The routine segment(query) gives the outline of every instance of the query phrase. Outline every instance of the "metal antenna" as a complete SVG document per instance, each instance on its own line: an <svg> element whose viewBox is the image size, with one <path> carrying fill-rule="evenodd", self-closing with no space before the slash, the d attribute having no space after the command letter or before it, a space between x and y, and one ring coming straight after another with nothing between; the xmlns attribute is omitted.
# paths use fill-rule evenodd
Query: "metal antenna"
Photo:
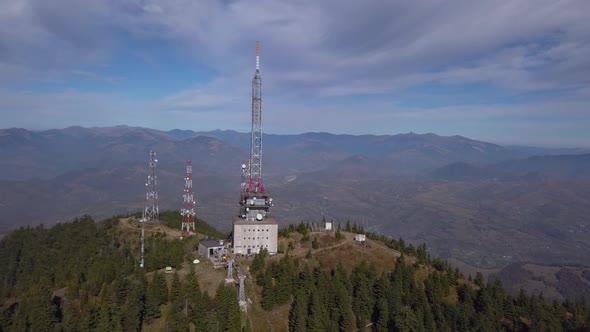
<svg viewBox="0 0 590 332"><path fill-rule="evenodd" d="M252 83L252 117L251 140L251 149L249 170L250 178L247 191L249 192L258 193L264 193L264 187L262 181L262 129L261 125L262 121L262 80L259 67L260 59L260 44L257 40L256 47L256 68Z"/></svg>
<svg viewBox="0 0 590 332"><path fill-rule="evenodd" d="M186 166L186 170L185 185L183 199L183 208L181 211L182 218L181 229L183 236L190 236L194 234L195 230L195 224L194 220L195 214L194 208L195 204L194 199L192 181L192 161L188 159Z"/></svg>
<svg viewBox="0 0 590 332"><path fill-rule="evenodd" d="M241 166L241 186L240 195L241 193L240 202L240 209L239 216L242 218L246 218L246 204L245 206L246 201L247 189L248 191L249 167L248 165L245 161Z"/></svg>
<svg viewBox="0 0 590 332"><path fill-rule="evenodd" d="M150 170L147 180L146 185L147 189L146 198L146 204L143 215L143 221L156 220L159 218L158 200L157 183L157 177L155 173L156 166L158 162L158 159L156 159L156 153L151 149L150 154L149 166Z"/></svg>

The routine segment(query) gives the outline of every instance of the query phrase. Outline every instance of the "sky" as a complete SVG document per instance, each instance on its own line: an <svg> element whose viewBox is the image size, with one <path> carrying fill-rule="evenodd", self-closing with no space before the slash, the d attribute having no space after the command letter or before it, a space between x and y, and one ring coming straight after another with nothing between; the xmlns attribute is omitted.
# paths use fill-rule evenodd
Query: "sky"
<svg viewBox="0 0 590 332"><path fill-rule="evenodd" d="M0 128L19 127L36 130L80 125L88 127L124 124L166 130L175 128L197 130L229 129L249 131L251 108L251 82L255 65L255 41L261 41L261 69L263 81L263 130L270 133L297 133L314 131L357 134L435 133L442 135L459 135L498 143L546 146L590 146L590 1L518 0L397 1L393 0L242 0L95 0L0 0Z"/></svg>

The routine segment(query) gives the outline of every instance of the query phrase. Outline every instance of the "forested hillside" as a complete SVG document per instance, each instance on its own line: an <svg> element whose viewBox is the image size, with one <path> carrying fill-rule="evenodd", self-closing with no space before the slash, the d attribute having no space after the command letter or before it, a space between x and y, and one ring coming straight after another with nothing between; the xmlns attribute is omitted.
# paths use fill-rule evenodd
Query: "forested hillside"
<svg viewBox="0 0 590 332"><path fill-rule="evenodd" d="M185 258L184 241L166 239L162 232L147 239L147 246L153 250L146 257L146 271L138 268L136 241L125 236L118 227L118 217L97 224L87 216L73 222L57 225L50 229L40 227L16 230L0 242L0 292L2 299L0 322L0 331L120 331L161 330L151 325L157 320L172 331L185 331L191 323L198 331L236 331L241 329L236 287L220 284L215 294L209 294L201 291L195 274L189 272L181 279L177 273L167 278L158 270L168 265L178 267Z"/></svg>
<svg viewBox="0 0 590 332"><path fill-rule="evenodd" d="M524 291L515 297L508 294L498 280L487 284L479 272L473 280L464 278L460 272L442 260L430 258L425 246L414 247L404 244L403 240L392 240L377 234L367 233L374 246L382 244L401 253L396 262L368 263L364 257L348 271L342 264L367 250L363 247L355 248L353 253L346 247L335 248L341 258L335 268L325 268L325 249L311 250L303 257L292 257L288 255L273 260L257 273L257 282L262 288L261 304L264 309L269 310L289 303L289 331L501 331L575 331L588 329L588 309L583 302L548 303L541 295L527 295ZM310 248L317 247L318 235L310 243ZM310 236L304 231L303 241Z"/></svg>
<svg viewBox="0 0 590 332"><path fill-rule="evenodd" d="M98 223L85 216L72 222L57 225L50 229L41 227L16 230L0 242L0 294L2 298L0 313L0 331L267 331L502 331L588 331L588 309L584 302L546 302L541 295L528 295L523 292L515 297L509 295L498 281L486 283L481 274L467 278L444 261L430 258L425 245L417 247L370 232L364 246L353 241L354 233L364 231L355 225L327 233L312 233L307 224L293 225L280 231L280 254L270 258L263 252L251 258L236 258L237 264L248 276L246 286L248 310L240 313L237 287L224 283L223 271L214 271L204 262L196 266L189 263L195 249L196 238L180 240L170 234L176 230L162 225L152 230L147 239L146 270L138 269L137 236L129 236L136 226L132 218L114 218ZM214 236L221 234L201 220L197 229ZM176 225L177 212L165 212L162 217L167 224ZM164 274L161 269L169 264L176 273Z"/></svg>

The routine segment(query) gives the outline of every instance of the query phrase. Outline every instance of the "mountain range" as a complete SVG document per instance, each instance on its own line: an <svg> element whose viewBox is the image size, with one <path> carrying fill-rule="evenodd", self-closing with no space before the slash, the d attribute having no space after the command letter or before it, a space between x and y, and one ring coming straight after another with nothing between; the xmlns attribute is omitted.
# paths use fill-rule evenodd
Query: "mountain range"
<svg viewBox="0 0 590 332"><path fill-rule="evenodd" d="M338 135L326 133L305 133L296 135L263 135L263 171L266 187L275 200L274 214L282 225L327 217L344 224L348 219L380 233L403 238L415 244L426 242L433 254L450 260L465 268L497 273L504 267L519 261L556 264L590 264L590 258L583 254L590 250L590 151L583 149L558 149L505 146L473 140L465 137L410 133L393 135ZM237 211L241 165L248 157L250 135L229 130L198 132L187 130L162 131L137 127L117 126L104 128L71 127L58 130L34 131L13 128L0 130L0 231L6 232L23 225L52 224L87 213L99 219L118 213L133 213L141 210L145 202L145 183L149 150L156 150L159 161L157 171L161 209L181 209L186 159L192 159L197 215L222 230L229 231L231 218Z"/></svg>

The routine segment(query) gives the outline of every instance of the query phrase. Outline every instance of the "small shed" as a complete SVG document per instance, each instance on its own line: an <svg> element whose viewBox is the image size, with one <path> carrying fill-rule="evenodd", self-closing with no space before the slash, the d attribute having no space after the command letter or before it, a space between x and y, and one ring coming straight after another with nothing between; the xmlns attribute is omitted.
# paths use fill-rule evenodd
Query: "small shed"
<svg viewBox="0 0 590 332"><path fill-rule="evenodd" d="M324 230L327 231L332 231L333 229L333 223L335 222L331 221L333 220L327 221L328 220L324 221Z"/></svg>
<svg viewBox="0 0 590 332"><path fill-rule="evenodd" d="M201 256L206 258L215 257L217 253L218 252L223 250L224 248L224 242L225 241L221 240L207 239L209 240L201 240L199 244L198 251Z"/></svg>
<svg viewBox="0 0 590 332"><path fill-rule="evenodd" d="M365 242L366 240L366 235L364 234L356 234L355 237L355 241L360 242Z"/></svg>

